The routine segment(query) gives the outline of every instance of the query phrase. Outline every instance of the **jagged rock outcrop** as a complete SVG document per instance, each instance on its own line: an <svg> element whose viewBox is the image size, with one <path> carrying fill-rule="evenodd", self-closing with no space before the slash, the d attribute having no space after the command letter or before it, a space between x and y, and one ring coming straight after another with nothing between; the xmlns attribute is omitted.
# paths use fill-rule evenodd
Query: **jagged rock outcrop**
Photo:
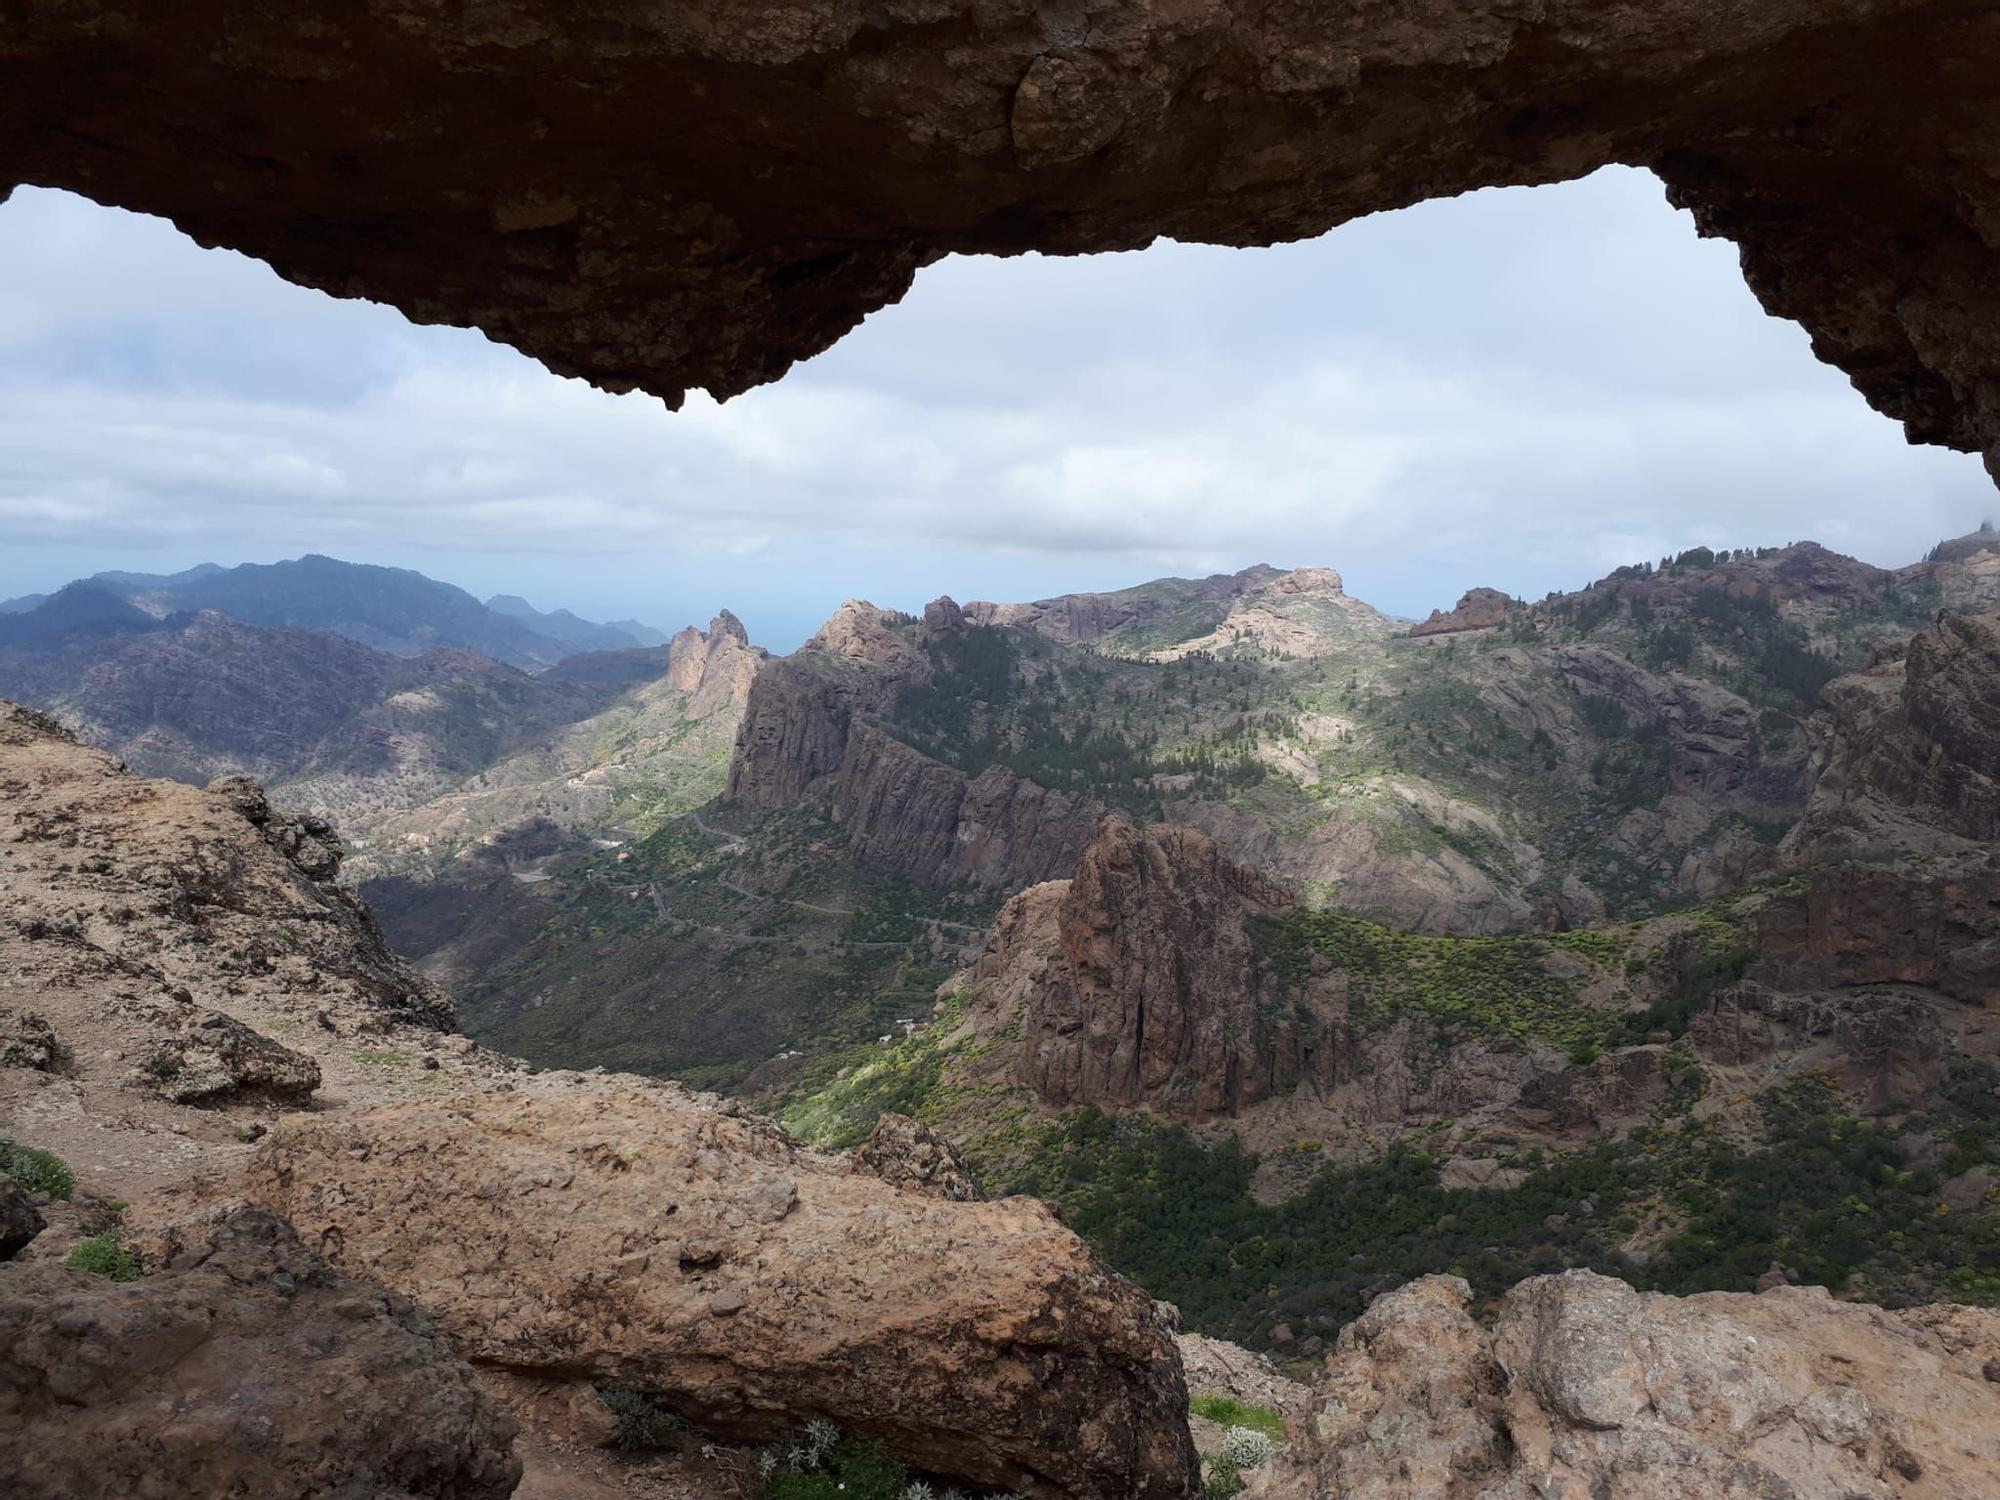
<svg viewBox="0 0 2000 1500"><path fill-rule="evenodd" d="M0 930L0 999L30 996L68 1037L72 1027L53 1001L91 973L138 996L182 991L218 1010L221 991L290 994L298 1011L327 1009L445 1028L454 1017L450 999L388 950L365 907L337 881L343 852L331 830L319 819L276 813L253 781L225 777L208 790L126 776L109 756L77 745L42 716L0 703L0 845L10 852L0 871L10 929Z"/></svg>
<svg viewBox="0 0 2000 1500"><path fill-rule="evenodd" d="M1147 1106L1192 1119L1231 1113L1296 1081L1297 1057L1257 1011L1246 918L1289 906L1290 894L1271 880L1226 860L1207 837L1190 829L1166 826L1139 827L1112 817L1101 824L1054 905L1055 950L1019 973L1021 1034L1015 1064L1017 1078L1053 1105ZM999 919L981 970L1003 976L1016 962L1016 944L1047 945L1047 928L1030 914L1053 904L1046 888L1016 897Z"/></svg>
<svg viewBox="0 0 2000 1500"><path fill-rule="evenodd" d="M799 801L820 779L839 771L854 710L854 684L842 678L825 675L788 658L766 663L751 684L733 750L724 799L758 809L779 809Z"/></svg>
<svg viewBox="0 0 2000 1500"><path fill-rule="evenodd" d="M23 1068L46 1072L55 1067L62 1056L62 1047L58 1035L45 1017L33 1010L0 1005L0 1068Z"/></svg>
<svg viewBox="0 0 2000 1500"><path fill-rule="evenodd" d="M1802 858L1942 848L1939 840L1918 831L1929 828L1952 839L1986 845L2000 839L2000 612L1974 616L1947 615L1866 672L1840 679L1826 689L1816 731L1807 817L1787 843Z"/></svg>
<svg viewBox="0 0 2000 1500"><path fill-rule="evenodd" d="M909 1116L891 1113L880 1116L868 1139L853 1154L853 1170L868 1173L893 1186L953 1201L974 1201L984 1198L958 1148L936 1131Z"/></svg>
<svg viewBox="0 0 2000 1500"><path fill-rule="evenodd" d="M0 1173L0 1261L10 1260L31 1243L46 1227L46 1221L31 1196L4 1173Z"/></svg>
<svg viewBox="0 0 2000 1500"><path fill-rule="evenodd" d="M767 653L751 645L745 625L727 608L714 617L706 633L689 626L674 636L668 645L668 685L689 695L688 716L701 719L724 705L742 701Z"/></svg>
<svg viewBox="0 0 2000 1500"><path fill-rule="evenodd" d="M749 1438L777 1438L813 1416L883 1440L915 1466L1037 1495L1181 1500L1194 1478L1180 1363L1142 1290L1102 1270L1082 1244L1034 1200L978 1203L894 1187L838 1158L803 1150L768 1121L718 1113L671 1084L548 1074L484 1096L399 1106L342 1121L289 1116L251 1172L250 1195L294 1220L337 1266L364 1267L426 1310L462 1353L483 1366L639 1390L713 1431Z"/></svg>
<svg viewBox="0 0 2000 1500"><path fill-rule="evenodd" d="M1067 645L1098 644L1160 660L1244 646L1293 657L1314 657L1360 636L1387 635L1390 621L1371 606L1346 594L1340 573L1330 568L1278 569L1261 564L1237 572L1198 579L1166 578L1116 592L1067 595L1028 603L969 602L962 617L976 624L1015 627Z"/></svg>
<svg viewBox="0 0 2000 1500"><path fill-rule="evenodd" d="M1413 638L1499 629L1517 607L1511 597L1502 591L1485 587L1476 587L1465 592L1450 612L1433 610L1427 619L1412 626L1409 633Z"/></svg>
<svg viewBox="0 0 2000 1500"><path fill-rule="evenodd" d="M1467 1284L1454 1277L1429 1276L1381 1298L1345 1329L1291 1449L1254 1475L1245 1500L1537 1500L1610 1495L1622 1500L1706 1500L1719 1496L1783 1496L1793 1500L1906 1500L2000 1492L2000 1457L1989 1438L2000 1422L2000 1390L1992 1376L2000 1312L1940 1305L1896 1311L1832 1301L1823 1289L1783 1287L1760 1294L1649 1295L1588 1271L1523 1281L1504 1297L1490 1333L1471 1317Z"/></svg>
<svg viewBox="0 0 2000 1500"><path fill-rule="evenodd" d="M1085 795L1053 792L996 765L972 779L873 727L857 723L851 729L831 796L834 819L849 832L851 856L861 865L895 871L927 884L944 885L965 878L990 889L1009 889L1071 869L1104 812L1102 804Z"/></svg>
<svg viewBox="0 0 2000 1500"><path fill-rule="evenodd" d="M472 1386L471 1372L442 1345L408 1303L367 1282L333 1272L276 1217L255 1209L234 1213L164 1267L126 1284L41 1262L0 1268L0 1491L19 1500L125 1500L137 1496L251 1495L283 1500L362 1495L398 1500L447 1494L469 1500L506 1500L522 1475L512 1448L516 1426Z"/></svg>
<svg viewBox="0 0 2000 1500"><path fill-rule="evenodd" d="M320 1086L321 1070L310 1057L278 1043L225 1014L172 998L143 1005L135 1020L142 1019L147 1030L160 1033L140 1050L135 1069L148 1085L173 1102L186 1104L235 1096L302 1102Z"/></svg>
<svg viewBox="0 0 2000 1500"><path fill-rule="evenodd" d="M1405 0L1365 8L935 4L558 10L539 5L416 13L316 8L304 16L226 0L154 15L71 4L34 7L6 34L0 180L68 187L121 207L169 216L199 240L260 255L296 282L396 305L418 321L465 323L613 390L642 386L676 403L695 385L725 396L776 377L906 291L916 271L952 252L1087 251L1141 247L1159 237L1242 245L1311 237L1356 216L1477 187L1569 179L1614 161L1652 167L1703 232L1735 240L1748 281L1769 311L1805 322L1816 350L1918 440L1983 451L2000 439L2000 335L1992 231L2000 150L1992 141L1994 13L1978 0L1784 0L1724 9L1696 0L1440 8Z"/></svg>

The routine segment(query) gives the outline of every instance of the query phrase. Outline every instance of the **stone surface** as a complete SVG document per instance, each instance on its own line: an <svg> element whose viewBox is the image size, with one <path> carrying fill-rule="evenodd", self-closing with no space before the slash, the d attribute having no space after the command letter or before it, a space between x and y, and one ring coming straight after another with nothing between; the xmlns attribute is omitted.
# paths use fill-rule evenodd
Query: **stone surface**
<svg viewBox="0 0 2000 1500"><path fill-rule="evenodd" d="M1517 606L1511 597L1502 591L1484 587L1477 587L1467 591L1450 612L1433 610L1427 619L1412 626L1408 634L1415 638L1498 629Z"/></svg>
<svg viewBox="0 0 2000 1500"><path fill-rule="evenodd" d="M1193 1466L1180 1362L1143 1291L1101 1269L1078 1240L1034 1200L976 1203L895 1187L839 1158L803 1150L765 1120L723 1115L672 1085L549 1073L484 1096L398 1106L344 1121L288 1116L251 1171L250 1195L287 1216L338 1266L363 1267L425 1308L462 1353L479 1365L644 1391L709 1430L744 1438L778 1438L815 1416L882 1440L915 1466L1034 1495L1182 1497Z"/></svg>
<svg viewBox="0 0 2000 1500"><path fill-rule="evenodd" d="M230 1215L167 1265L133 1283L118 1283L44 1262L0 1268L0 1491L19 1500L127 1500L141 1496L254 1496L261 1500L406 1500L446 1494L466 1500L505 1500L522 1474L511 1448L516 1425L473 1389L469 1371L434 1336L408 1303L369 1283L335 1273L268 1212L246 1210Z"/></svg>
<svg viewBox="0 0 2000 1500"><path fill-rule="evenodd" d="M31 1243L46 1226L46 1220L31 1197L10 1178L0 1174L0 1260L10 1260Z"/></svg>
<svg viewBox="0 0 2000 1500"><path fill-rule="evenodd" d="M1520 1282L1502 1301L1491 1332L1472 1319L1464 1281L1429 1276L1380 1299L1343 1332L1297 1443L1253 1479L1245 1500L1589 1500L1713 1500L1717 1497L1841 1500L1971 1496L2000 1492L2000 1454L1990 1437L2000 1422L2000 1391L1982 1371L2000 1337L2000 1312L1952 1305L1896 1311L1831 1301L1823 1289L1780 1286L1763 1294L1714 1293L1684 1298L1635 1292L1619 1280L1577 1271Z"/></svg>
<svg viewBox="0 0 2000 1500"><path fill-rule="evenodd" d="M68 0L20 15L0 46L0 189L30 181L173 219L198 240L260 255L296 282L394 304L419 321L468 324L613 390L642 386L676 403L695 385L725 396L778 376L905 292L917 270L950 252L1076 252L1141 247L1157 237L1240 245L1306 238L1359 215L1483 186L1573 179L1613 161L1652 167L1703 232L1736 240L1749 284L1771 312L1805 322L1817 351L1918 440L1983 451L2000 440L2000 318L1995 317L1996 165L1992 55L2000 19L1982 0L1791 0L1719 8L1703 0L1559 0L1532 6L1393 0L1367 7L1029 4L1027 0L631 7L619 5L273 10L241 0L124 9Z"/></svg>
<svg viewBox="0 0 2000 1500"><path fill-rule="evenodd" d="M137 1072L163 1096L177 1103L205 1102L225 1097L247 1097L302 1102L321 1084L320 1068L310 1057L275 1042L228 1015L188 1003L155 1001L144 1010L148 1027L166 1033L145 1046L137 1057Z"/></svg>
<svg viewBox="0 0 2000 1500"><path fill-rule="evenodd" d="M1186 828L1134 825L1112 817L1102 823L1054 905L1054 949L1021 974L1017 1077L1051 1105L1149 1106L1190 1118L1232 1113L1296 1080L1295 1058L1259 1017L1249 979L1252 965L1246 917L1289 907L1285 888L1226 859L1206 836ZM984 967L999 976L1015 966L1018 948L1047 946L1047 926L1029 920L1032 907L1048 908L1050 898L1030 890L1001 913Z"/></svg>
<svg viewBox="0 0 2000 1500"><path fill-rule="evenodd" d="M55 1067L63 1055L59 1036L45 1017L35 1010L0 1005L0 1068L24 1068L47 1072Z"/></svg>
<svg viewBox="0 0 2000 1500"><path fill-rule="evenodd" d="M869 1138L853 1154L853 1170L870 1174L891 1185L952 1201L974 1201L984 1198L957 1147L940 1134L908 1116L890 1113L880 1116Z"/></svg>

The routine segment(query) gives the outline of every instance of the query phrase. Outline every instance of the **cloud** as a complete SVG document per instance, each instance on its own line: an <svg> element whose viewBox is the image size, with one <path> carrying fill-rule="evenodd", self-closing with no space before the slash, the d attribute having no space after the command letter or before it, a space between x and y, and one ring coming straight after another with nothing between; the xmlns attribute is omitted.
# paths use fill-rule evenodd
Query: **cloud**
<svg viewBox="0 0 2000 1500"><path fill-rule="evenodd" d="M1810 353L1800 329L1765 318L1738 279L1729 247L1700 241L1644 174L1614 169L1563 188L1485 192L1360 222L1315 243L1252 252L1177 245L1094 259L955 260L926 271L909 298L783 381L722 406L697 396L681 413L567 382L473 332L410 326L391 310L292 288L255 261L196 248L166 224L27 188L0 209L0 541L0 594L51 586L56 561L98 555L105 566L283 555L313 548L404 561L596 613L679 617L764 600L799 633L849 592L1090 588L1258 562L1334 564L1379 604L1414 613L1479 582L1533 594L1701 540L1728 546L1813 536L1881 562L1900 562L1973 522L1991 491L1974 460L1912 448ZM727 584L743 597L679 600Z"/></svg>

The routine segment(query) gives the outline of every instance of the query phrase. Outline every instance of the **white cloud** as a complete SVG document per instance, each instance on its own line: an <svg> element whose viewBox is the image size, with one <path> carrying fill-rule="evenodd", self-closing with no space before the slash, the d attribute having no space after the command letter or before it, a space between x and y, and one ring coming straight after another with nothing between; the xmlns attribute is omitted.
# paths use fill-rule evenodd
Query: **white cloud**
<svg viewBox="0 0 2000 1500"><path fill-rule="evenodd" d="M961 594L1117 586L1163 570L1330 562L1384 606L1414 613L1481 581L1532 594L1703 539L1724 545L1818 538L1893 563L1972 523L1991 492L1974 460L1911 448L1810 353L1800 330L1765 318L1738 280L1728 246L1701 243L1643 175L1615 170L1564 188L1482 193L1352 225L1319 242L1255 253L1182 246L1086 260L955 260L926 272L910 297L783 381L722 406L698 396L680 413L562 380L472 332L411 327L389 310L294 289L246 258L198 250L166 225L29 189L0 209L0 542L0 594L52 586L79 557L120 567L337 550L603 614L651 614L670 624L730 603L781 643L850 592L880 592L908 604L955 581Z"/></svg>

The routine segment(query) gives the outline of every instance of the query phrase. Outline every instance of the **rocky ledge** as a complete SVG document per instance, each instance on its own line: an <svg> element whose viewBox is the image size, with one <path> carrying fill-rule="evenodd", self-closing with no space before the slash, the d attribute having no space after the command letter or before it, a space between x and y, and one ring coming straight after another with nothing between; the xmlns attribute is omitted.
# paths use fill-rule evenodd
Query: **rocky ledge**
<svg viewBox="0 0 2000 1500"><path fill-rule="evenodd" d="M1782 1287L1761 1294L1645 1295L1612 1278L1576 1271L1523 1281L1504 1297L1490 1328L1473 1318L1463 1280L1431 1276L1384 1296L1341 1334L1292 1449L1256 1478L1244 1500L1540 1500L1862 1500L2000 1495L2000 1311L1956 1306L1890 1311L1831 1300L1824 1289Z"/></svg>

